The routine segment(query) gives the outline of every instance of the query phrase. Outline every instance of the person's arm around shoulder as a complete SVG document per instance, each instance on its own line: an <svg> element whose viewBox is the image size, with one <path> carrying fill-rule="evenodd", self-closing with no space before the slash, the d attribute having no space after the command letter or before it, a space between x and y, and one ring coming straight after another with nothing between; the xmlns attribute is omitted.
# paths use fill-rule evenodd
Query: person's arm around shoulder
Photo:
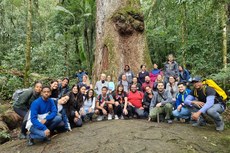
<svg viewBox="0 0 230 153"><path fill-rule="evenodd" d="M149 110L150 110L156 106L158 93L157 92L153 92L153 98L151 100Z"/></svg>
<svg viewBox="0 0 230 153"><path fill-rule="evenodd" d="M104 102L107 104L114 104L115 102L111 94L108 94L108 99L109 97L108 101Z"/></svg>
<svg viewBox="0 0 230 153"><path fill-rule="evenodd" d="M54 103L54 100L50 98L48 100L51 106L51 110L50 114L46 116L46 120L48 121L54 119L56 117L57 113L57 108Z"/></svg>

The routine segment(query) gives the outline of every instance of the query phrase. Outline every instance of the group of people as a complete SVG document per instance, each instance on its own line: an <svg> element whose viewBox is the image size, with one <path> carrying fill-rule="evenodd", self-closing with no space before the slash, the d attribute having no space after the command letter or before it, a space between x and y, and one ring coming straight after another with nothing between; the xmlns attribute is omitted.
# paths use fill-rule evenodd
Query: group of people
<svg viewBox="0 0 230 153"><path fill-rule="evenodd" d="M154 63L152 72L147 71L145 65L141 65L141 71L137 76L133 73L128 65L125 66L124 71L119 75L118 82L115 84L109 75L101 74L100 79L93 87L86 73L79 71L80 75L77 75L78 83L73 85L69 90L69 78L64 78L60 81L52 81L49 86L45 86L40 82L36 82L33 88L24 91L14 103L13 107L16 113L24 119L21 128L20 139L28 138L28 145L34 145L34 139L38 139L44 141L50 141L50 136L55 131L60 132L67 131L71 131L73 127L81 127L85 121L92 121L95 115L97 121L101 121L105 119L112 120L136 118L145 118L149 121L165 121L170 124L176 119L185 122L193 121L193 126L202 126L206 124L204 116L206 114L212 118L215 122L217 131L224 131L224 123L221 114L226 109L223 101L217 99L216 91L212 88L202 84L202 78L198 77L190 78L190 73L185 69L174 61L173 55L169 55L163 70L158 69L158 65ZM194 87L191 91L188 87L187 89L188 82L192 83ZM29 135L26 134L29 130Z"/></svg>

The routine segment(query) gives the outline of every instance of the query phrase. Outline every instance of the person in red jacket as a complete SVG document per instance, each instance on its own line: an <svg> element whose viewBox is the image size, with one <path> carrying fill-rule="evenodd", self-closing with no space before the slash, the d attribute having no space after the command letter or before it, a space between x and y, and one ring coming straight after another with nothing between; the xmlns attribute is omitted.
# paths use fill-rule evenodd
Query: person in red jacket
<svg viewBox="0 0 230 153"><path fill-rule="evenodd" d="M132 84L134 85L131 85L131 89L128 95L128 110L130 113L130 115L136 115L141 118L147 117L147 115L144 111L144 109L142 105L142 102L144 95L143 93L137 90L137 88L136 84Z"/></svg>

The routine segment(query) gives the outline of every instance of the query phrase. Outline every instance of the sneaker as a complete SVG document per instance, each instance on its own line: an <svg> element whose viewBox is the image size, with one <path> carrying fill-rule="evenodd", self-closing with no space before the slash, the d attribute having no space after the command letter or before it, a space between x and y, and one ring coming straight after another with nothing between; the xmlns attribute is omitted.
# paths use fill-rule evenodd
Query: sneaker
<svg viewBox="0 0 230 153"><path fill-rule="evenodd" d="M31 146L35 144L33 139L29 137L28 139L27 146Z"/></svg>
<svg viewBox="0 0 230 153"><path fill-rule="evenodd" d="M122 114L120 118L122 120L124 120L124 116Z"/></svg>
<svg viewBox="0 0 230 153"><path fill-rule="evenodd" d="M108 120L112 120L112 114L108 114Z"/></svg>
<svg viewBox="0 0 230 153"><path fill-rule="evenodd" d="M51 138L50 137L46 137L45 139L44 137L44 142L50 143L51 142Z"/></svg>
<svg viewBox="0 0 230 153"><path fill-rule="evenodd" d="M118 115L115 115L115 118L113 119L118 120L119 119Z"/></svg>
<svg viewBox="0 0 230 153"><path fill-rule="evenodd" d="M26 139L27 138L26 134L20 133L18 137L19 137L20 141L22 139Z"/></svg>
<svg viewBox="0 0 230 153"><path fill-rule="evenodd" d="M102 121L103 120L103 116L99 115L97 118L97 121Z"/></svg>
<svg viewBox="0 0 230 153"><path fill-rule="evenodd" d="M223 117L220 117L221 119L220 123L217 125L216 126L216 130L221 132L222 131L224 130L224 122L222 118Z"/></svg>
<svg viewBox="0 0 230 153"><path fill-rule="evenodd" d="M168 125L169 124L172 124L173 122L173 121L169 119L170 120L167 120Z"/></svg>

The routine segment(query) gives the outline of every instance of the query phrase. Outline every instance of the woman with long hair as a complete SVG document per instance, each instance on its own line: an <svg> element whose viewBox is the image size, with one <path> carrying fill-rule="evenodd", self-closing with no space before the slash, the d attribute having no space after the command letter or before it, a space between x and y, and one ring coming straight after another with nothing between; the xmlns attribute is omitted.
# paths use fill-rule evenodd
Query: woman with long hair
<svg viewBox="0 0 230 153"><path fill-rule="evenodd" d="M81 109L83 105L83 95L80 91L79 86L75 85L73 85L71 90L69 94L69 99L67 103L65 104L66 112L67 115L70 123L71 125L71 127L81 127L82 125L81 112L80 114L81 110Z"/></svg>
<svg viewBox="0 0 230 153"><path fill-rule="evenodd" d="M92 117L94 113L95 107L95 100L96 100L94 96L94 91L93 89L89 89L86 94L86 95L83 106L82 117L83 121L87 121L85 120L90 119L92 122Z"/></svg>
<svg viewBox="0 0 230 153"><path fill-rule="evenodd" d="M113 93L113 97L115 102L114 103L114 111L115 119L119 119L120 116L120 119L124 119L123 115L127 115L128 114L127 107L127 102L128 104L127 98L127 94L124 90L124 86L121 84L120 83L117 87L116 91Z"/></svg>

